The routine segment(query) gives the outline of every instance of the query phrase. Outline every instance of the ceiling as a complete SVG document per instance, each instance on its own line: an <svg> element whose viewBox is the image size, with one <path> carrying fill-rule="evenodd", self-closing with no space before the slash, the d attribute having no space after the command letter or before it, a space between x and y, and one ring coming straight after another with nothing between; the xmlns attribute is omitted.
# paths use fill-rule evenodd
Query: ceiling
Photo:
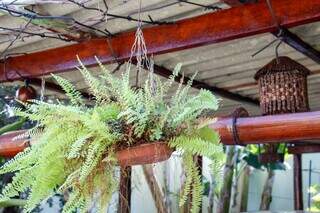
<svg viewBox="0 0 320 213"><path fill-rule="evenodd" d="M218 87L243 96L258 99L258 88L253 77L256 71L275 57L275 44L269 47L254 57L251 56L276 38L268 33L220 43L154 56L155 64L172 70L177 63L183 63L182 70L186 76L191 76L194 72L198 72L196 79L213 86ZM23 12L25 8L39 11L43 14L59 17L63 16L72 17L72 21L68 20L62 20L64 29L70 34L76 34L80 31L87 32L92 36L106 36L99 31L107 29L108 33L115 34L137 28L137 22L119 18L109 17L104 17L101 11L105 11L105 5L103 1L96 0L76 1L90 8L96 8L96 10L85 9L67 0L21 0L10 6L16 10ZM205 7L175 0L142 0L141 8L138 0L109 0L108 5L108 13L120 15L124 17L138 18L140 9L142 20L167 21L173 21L214 11L211 7L218 7L226 10L229 6L216 0L202 0L192 1L198 4L210 6ZM56 34L41 25L35 25L31 23L26 27L27 19L20 17L15 17L7 13L2 13L0 17L0 27L16 29L14 32L0 28L0 54L4 55L27 53L68 45L76 42L68 42L53 38L44 38L34 35L19 35L19 30L23 29L32 32L43 33L50 36L56 36ZM288 56L304 65L311 70L311 74L308 78L308 83L310 106L313 111L320 109L320 65L286 44L282 43L279 49L279 54ZM316 48L320 47L320 22L289 29L294 33L311 45ZM217 115L226 115L239 106L243 106L253 115L259 115L259 107L230 100L223 98ZM59 74L73 82L82 91L86 92L87 88L78 70ZM46 89L46 95L53 95L62 99L61 94ZM61 20L56 18L53 27L62 28L59 24ZM126 66L122 66L115 74L119 76ZM106 65L111 70L115 69L116 64ZM96 68L92 68L92 72L97 75L100 71ZM141 82L147 73L142 73L139 78ZM85 23L85 27L74 23L74 20L81 23ZM13 0L4 0L3 3L9 3ZM46 80L50 82L51 78L47 75ZM134 74L131 82L136 82ZM88 26L94 27L94 29L88 28ZM198 92L194 88L192 92ZM149 24L143 24L143 27Z"/></svg>

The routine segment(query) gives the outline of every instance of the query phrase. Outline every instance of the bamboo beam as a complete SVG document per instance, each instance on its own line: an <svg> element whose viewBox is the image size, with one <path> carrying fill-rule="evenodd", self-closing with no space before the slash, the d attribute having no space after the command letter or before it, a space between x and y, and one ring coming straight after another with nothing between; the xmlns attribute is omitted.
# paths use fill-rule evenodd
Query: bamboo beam
<svg viewBox="0 0 320 213"><path fill-rule="evenodd" d="M239 145L243 145L254 144L288 142L301 143L309 143L302 140L320 139L320 111L310 112L296 113L277 115L237 118L234 126L237 132L240 143ZM221 142L226 145L235 145L234 138L233 140L234 134L232 126L235 119L228 117L223 117L208 126L219 133ZM27 146L26 141L12 141L12 138L19 134L10 134L0 135L0 156L12 157L19 152L23 151ZM147 160L148 156L143 159L141 158L144 153L151 153L150 155L154 156L157 151L162 150L157 156L157 160L164 160L169 157L170 150L166 150L164 141L155 146L149 143L150 147L133 148L133 153L137 156L132 156L138 159L142 164L149 160ZM128 156L129 156L128 150L126 149L116 153L118 154L117 158L120 159L120 165L124 166L129 165L135 165Z"/></svg>
<svg viewBox="0 0 320 213"><path fill-rule="evenodd" d="M271 17L265 1L244 6L236 7L178 21L174 24L149 27L144 29L144 35L148 48L149 54L157 54L166 53L199 46L236 39L268 32L273 32L277 30ZM90 66L97 65L94 56L98 56L103 63L113 63L116 55L119 62L128 59L131 53L131 46L134 40L135 34L134 30L117 35L110 39L110 43L113 48L113 52L108 47L106 38L94 39L77 44L33 53L9 58L5 61L5 66L0 66L0 82L21 79L21 76L27 78L72 70L78 63L75 56L79 55L85 65ZM280 1L273 1L273 8L281 26L288 28L300 25L318 21L320 20L320 5L317 1L311 0L298 1L294 0L282 0Z"/></svg>
<svg viewBox="0 0 320 213"><path fill-rule="evenodd" d="M294 185L294 209L297 210L304 210L303 205L303 195L302 188L303 184L302 179L302 158L301 154L295 154L293 155L294 163L294 179L293 177Z"/></svg>
<svg viewBox="0 0 320 213"><path fill-rule="evenodd" d="M10 132L0 135L0 156L3 157L12 157L16 155L18 153L22 151L29 146L29 141L26 139L12 140L16 137L24 133L26 131L24 130L20 130L18 131L14 131Z"/></svg>
<svg viewBox="0 0 320 213"><path fill-rule="evenodd" d="M236 119L235 127L236 127L240 143L243 145L251 144L274 143L295 141L299 141L299 143L303 143L302 140L320 139L320 110L315 112L309 112L285 114L277 115L263 116L240 118ZM221 141L224 145L235 145L232 128L234 119L230 118L222 118L209 126L219 132Z"/></svg>

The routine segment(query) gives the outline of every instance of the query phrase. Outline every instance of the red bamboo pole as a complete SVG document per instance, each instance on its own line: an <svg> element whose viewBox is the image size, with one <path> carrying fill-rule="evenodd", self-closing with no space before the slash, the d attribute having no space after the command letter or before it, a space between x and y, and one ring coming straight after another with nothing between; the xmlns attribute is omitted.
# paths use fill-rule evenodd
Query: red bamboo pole
<svg viewBox="0 0 320 213"><path fill-rule="evenodd" d="M304 143L301 141L305 140L320 139L320 111L310 112L296 113L277 115L250 117L240 117L235 120L232 117L220 118L214 123L210 124L211 128L217 131L220 135L221 142L226 145L235 145L234 134L235 130L237 132L239 144L242 145L252 144L271 143L287 142ZM164 142L156 145L148 144L142 146L142 149L138 148L126 149L118 152L117 156L120 161L119 165L133 165L137 163L132 159L128 158L129 154L130 154L132 158L136 158L142 162L150 159L143 154L150 153L158 158L155 160L164 160L168 158L171 151L172 150L163 148L167 146ZM12 157L19 152L23 151L28 145L25 140L12 141L12 138L18 134L16 133L12 133L0 136L0 156ZM166 154L166 158L162 157ZM234 121L235 123L234 128L233 127ZM141 155L144 155L142 159Z"/></svg>
<svg viewBox="0 0 320 213"><path fill-rule="evenodd" d="M309 112L285 114L278 115L262 116L253 117L237 118L235 123L236 128L232 128L234 119L230 118L222 118L209 126L216 130L220 135L221 142L226 145L235 145L233 129L237 130L239 141L242 145L253 144L272 143L276 143L305 140L320 139L320 110L315 112Z"/></svg>
<svg viewBox="0 0 320 213"><path fill-rule="evenodd" d="M0 136L0 156L3 157L12 157L16 155L18 153L22 151L29 146L29 141L26 139L22 139L12 140L16 137L24 133L26 131L24 130L18 130L20 131L15 131L9 132Z"/></svg>

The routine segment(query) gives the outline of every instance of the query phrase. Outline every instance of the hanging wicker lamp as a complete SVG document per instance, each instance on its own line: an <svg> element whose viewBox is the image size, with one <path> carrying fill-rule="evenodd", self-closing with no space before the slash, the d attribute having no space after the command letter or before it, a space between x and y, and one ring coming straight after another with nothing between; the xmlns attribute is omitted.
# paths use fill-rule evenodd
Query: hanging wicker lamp
<svg viewBox="0 0 320 213"><path fill-rule="evenodd" d="M307 86L307 76L311 73L306 67L286 56L281 56L271 61L259 70L257 72L254 77L257 82L258 82L260 98L260 107L263 115L269 115L310 111L309 109ZM264 153L260 154L259 158L262 163L268 163L272 162L283 161L283 155L277 153L278 149L278 145L264 145Z"/></svg>
<svg viewBox="0 0 320 213"><path fill-rule="evenodd" d="M268 115L288 113L301 112L309 111L308 97L307 88L307 76L311 73L306 67L302 65L288 57L282 56L277 59L273 59L273 60L263 67L255 74L254 78L258 81L260 97L260 105L263 115Z"/></svg>

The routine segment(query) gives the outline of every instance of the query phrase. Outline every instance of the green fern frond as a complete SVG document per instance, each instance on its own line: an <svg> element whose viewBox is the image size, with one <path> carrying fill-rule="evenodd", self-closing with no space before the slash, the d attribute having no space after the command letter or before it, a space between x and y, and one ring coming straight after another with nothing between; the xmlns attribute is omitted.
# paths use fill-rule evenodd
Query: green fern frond
<svg viewBox="0 0 320 213"><path fill-rule="evenodd" d="M181 69L181 64L177 65L173 73L167 81L163 82L151 72L142 89L131 88L130 75L130 67L118 78L111 74L97 59L102 72L101 76L97 77L92 75L88 69L80 62L80 67L78 68L96 101L93 107L85 106L80 93L68 80L52 75L65 91L72 104L66 105L59 102L55 104L34 100L25 105L26 109L15 108L16 115L30 119L38 124L35 128L28 131L23 137L30 137L35 143L0 168L0 174L11 172L17 172L12 182L4 188L0 200L5 200L22 192L29 187L30 191L24 211L29 212L40 202L48 198L57 192L61 193L68 192L69 198L64 207L63 212L86 212L92 207L92 203L96 201L98 206L98 211L102 211L107 208L108 203L117 187L116 176L116 155L115 151L127 146L139 144L143 141L148 142L161 140L168 141L169 146L182 151L186 173L186 180L180 203L186 202L189 194L193 195L191 212L198 212L202 196L201 176L193 160L193 155L201 155L209 157L213 163L212 167L215 176L219 174L223 152L218 135L208 128L198 123L204 110L217 110L219 102L209 91L202 90L196 95L188 95L195 75L193 75L185 87L182 81L170 102L165 101L166 97Z"/></svg>
<svg viewBox="0 0 320 213"><path fill-rule="evenodd" d="M62 88L65 92L68 97L69 97L72 104L77 106L78 105L83 105L83 98L80 92L67 80L59 76L52 74L51 74L52 76Z"/></svg>

